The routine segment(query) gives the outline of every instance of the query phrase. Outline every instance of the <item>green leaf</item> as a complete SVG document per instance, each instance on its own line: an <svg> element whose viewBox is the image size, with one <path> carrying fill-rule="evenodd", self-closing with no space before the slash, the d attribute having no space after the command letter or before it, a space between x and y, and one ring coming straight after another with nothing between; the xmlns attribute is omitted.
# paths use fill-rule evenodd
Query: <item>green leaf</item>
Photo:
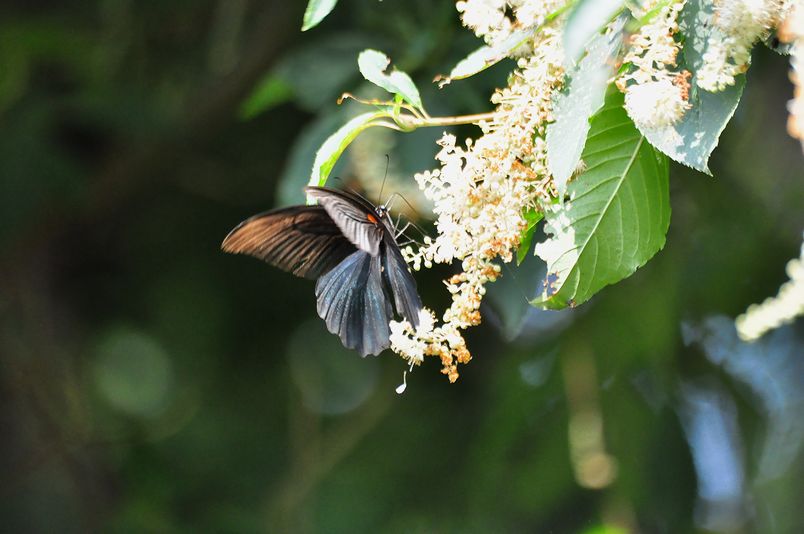
<svg viewBox="0 0 804 534"><path fill-rule="evenodd" d="M254 91L241 104L239 108L238 114L241 119L250 119L261 113L266 111L291 99L293 95L293 89L286 81L274 75L269 73L257 85Z"/></svg>
<svg viewBox="0 0 804 534"><path fill-rule="evenodd" d="M534 36L537 28L529 28L513 32L511 35L493 47L483 46L471 53L454 67L446 77L438 77L440 87L454 80L464 79L476 74L494 65L509 56L514 51Z"/></svg>
<svg viewBox="0 0 804 534"><path fill-rule="evenodd" d="M336 5L338 0L309 0L308 4L305 11L303 20L302 31L306 31L316 26L333 10Z"/></svg>
<svg viewBox="0 0 804 534"><path fill-rule="evenodd" d="M340 106L318 116L304 127L296 138L289 152L287 160L281 172L277 185L276 193L277 205L282 206L297 205L305 202L305 195L303 189L308 182L310 169L310 161L314 159L316 152L324 143L330 135L354 115L349 115L350 109Z"/></svg>
<svg viewBox="0 0 804 534"><path fill-rule="evenodd" d="M527 222L527 226L523 231L519 246L517 250L517 265L520 266L527 256L530 250L533 237L537 224L542 220L544 216L542 212L531 209L524 214L524 217Z"/></svg>
<svg viewBox="0 0 804 534"><path fill-rule="evenodd" d="M587 171L568 185L568 202L545 207L546 231L551 237L536 246L536 253L548 263L548 272L541 297L533 300L532 304L554 309L581 304L607 285L615 283L630 275L664 246L670 214L667 158L655 151L634 126L622 107L624 97L614 90L607 97L605 106L593 119L583 158L587 165Z"/></svg>
<svg viewBox="0 0 804 534"><path fill-rule="evenodd" d="M564 30L563 39L565 54L565 61L572 66L580 58L591 38L601 30L623 7L623 0L580 0L575 5L567 20Z"/></svg>
<svg viewBox="0 0 804 534"><path fill-rule="evenodd" d="M681 68L686 68L693 73L689 100L691 107L680 121L673 125L660 128L639 129L653 146L674 160L704 173L711 174L708 165L709 157L718 144L720 136L733 115L740 100L745 83L745 75L737 76L735 85L728 87L722 92L712 93L698 89L697 83L697 73L703 62L703 55L706 51L713 26L710 21L713 14L712 4L707 0L689 0L682 13L679 23L681 31L686 37Z"/></svg>
<svg viewBox="0 0 804 534"><path fill-rule="evenodd" d="M587 54L570 73L565 89L556 96L553 108L554 122L548 125L546 134L548 166L559 194L563 196L568 181L578 165L590 126L589 120L603 105L609 78L614 74L614 63L612 59L618 54L622 41L622 31L625 21L624 17L615 21L608 35L598 34L590 44Z"/></svg>
<svg viewBox="0 0 804 534"><path fill-rule="evenodd" d="M340 156L349 144L363 131L369 127L382 124L377 120L390 116L385 111L360 114L353 118L331 135L327 139L317 152L308 185L319 186L324 186L331 171Z"/></svg>
<svg viewBox="0 0 804 534"><path fill-rule="evenodd" d="M358 67L365 79L395 95L400 95L404 100L418 109L423 110L419 91L409 75L394 68L389 74L384 73L391 61L384 53L369 49L362 51L358 57Z"/></svg>

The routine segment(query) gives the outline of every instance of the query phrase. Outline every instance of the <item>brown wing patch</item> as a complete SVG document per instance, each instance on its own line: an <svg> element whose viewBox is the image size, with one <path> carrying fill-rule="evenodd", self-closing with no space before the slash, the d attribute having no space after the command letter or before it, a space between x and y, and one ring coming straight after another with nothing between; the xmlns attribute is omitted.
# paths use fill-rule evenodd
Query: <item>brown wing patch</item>
<svg viewBox="0 0 804 534"><path fill-rule="evenodd" d="M318 206L295 206L269 212L255 216L243 222L230 232L221 245L225 252L250 255L297 276L315 279L328 271L356 249L343 235L324 209Z"/></svg>

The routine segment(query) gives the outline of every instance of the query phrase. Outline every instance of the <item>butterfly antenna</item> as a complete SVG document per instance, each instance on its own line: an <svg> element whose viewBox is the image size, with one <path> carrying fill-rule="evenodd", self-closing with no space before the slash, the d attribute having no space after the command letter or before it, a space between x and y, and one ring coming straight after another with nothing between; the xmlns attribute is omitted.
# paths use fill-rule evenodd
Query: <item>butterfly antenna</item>
<svg viewBox="0 0 804 534"><path fill-rule="evenodd" d="M382 202L382 196L388 173L390 162L390 158L388 154L385 154L386 162L386 166L383 180L381 184L381 187L378 198L378 202Z"/></svg>

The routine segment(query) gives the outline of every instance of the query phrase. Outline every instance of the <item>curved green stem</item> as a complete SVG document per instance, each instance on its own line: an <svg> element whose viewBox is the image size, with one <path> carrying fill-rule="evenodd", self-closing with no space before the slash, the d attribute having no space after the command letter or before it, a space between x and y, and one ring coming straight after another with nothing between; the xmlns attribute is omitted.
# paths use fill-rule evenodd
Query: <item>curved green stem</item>
<svg viewBox="0 0 804 534"><path fill-rule="evenodd" d="M401 115L395 118L398 125L404 130L413 130L421 127L452 126L468 124L477 124L483 121L491 120L494 116L493 112L483 113L459 116L437 117L418 117L406 115Z"/></svg>
<svg viewBox="0 0 804 534"><path fill-rule="evenodd" d="M375 99L361 99L349 93L343 93L338 100L338 104L342 104L345 100L350 99L362 104L379 107L390 118L395 122L398 127L390 126L386 123L381 125L399 130L410 131L421 127L450 126L469 124L476 124L485 120L489 120L494 116L491 112L459 116L441 117L432 117L423 110L419 110L405 103L383 101ZM409 114L400 114L398 110L406 110ZM395 107L395 111L388 110Z"/></svg>

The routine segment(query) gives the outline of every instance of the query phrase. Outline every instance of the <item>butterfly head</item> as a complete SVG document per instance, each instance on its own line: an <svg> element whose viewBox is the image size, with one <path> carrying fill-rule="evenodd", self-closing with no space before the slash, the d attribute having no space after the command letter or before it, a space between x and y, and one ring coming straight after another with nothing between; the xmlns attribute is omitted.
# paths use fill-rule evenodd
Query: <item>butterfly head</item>
<svg viewBox="0 0 804 534"><path fill-rule="evenodd" d="M387 204L381 204L376 206L374 210L375 212L374 214L370 213L367 216L368 220L376 225L383 223L393 228L393 222L390 215L389 208Z"/></svg>

